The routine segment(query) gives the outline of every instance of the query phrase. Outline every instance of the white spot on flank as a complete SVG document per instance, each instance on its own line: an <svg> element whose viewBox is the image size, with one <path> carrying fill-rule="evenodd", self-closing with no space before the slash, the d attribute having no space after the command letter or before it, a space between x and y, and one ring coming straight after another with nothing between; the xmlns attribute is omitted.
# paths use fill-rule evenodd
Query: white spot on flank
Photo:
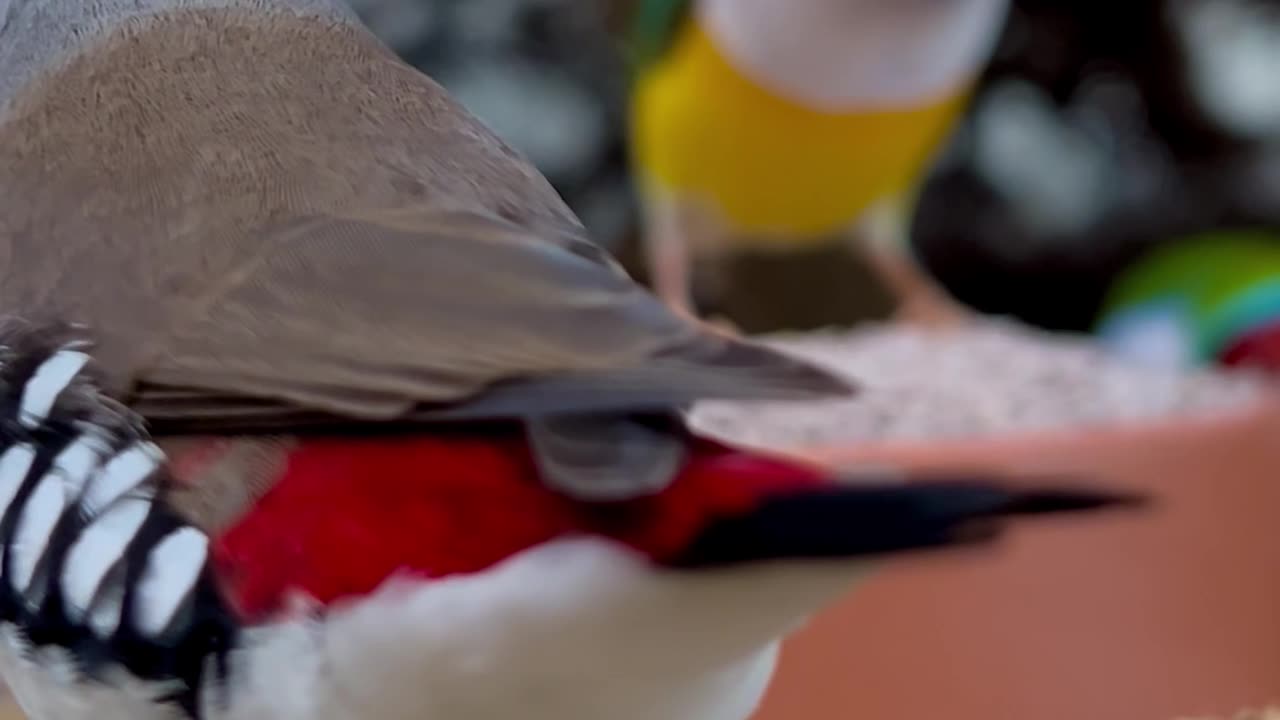
<svg viewBox="0 0 1280 720"><path fill-rule="evenodd" d="M88 433L82 435L64 449L54 460L50 474L58 475L64 484L66 495L71 498L78 497L84 488L93 470L97 467L100 457L111 449L100 435Z"/></svg>
<svg viewBox="0 0 1280 720"><path fill-rule="evenodd" d="M162 451L151 442L138 442L118 454L105 464L100 472L89 485L81 502L82 509L86 516L93 517L116 500L141 484L159 465L163 458Z"/></svg>
<svg viewBox="0 0 1280 720"><path fill-rule="evenodd" d="M134 616L141 633L153 637L163 632L170 624L184 602L191 594L202 570L207 556L208 538L195 528L185 527L174 531L167 536L151 551L145 570L137 588Z"/></svg>
<svg viewBox="0 0 1280 720"><path fill-rule="evenodd" d="M36 454L34 447L28 444L20 444L8 448L0 458L0 515L7 511L17 494L26 478L34 461Z"/></svg>
<svg viewBox="0 0 1280 720"><path fill-rule="evenodd" d="M144 499L128 498L116 504L91 523L75 542L68 554L61 578L62 591L67 602L66 609L71 620L78 622L85 617L106 577L120 561L127 547L145 521L151 508L151 501Z"/></svg>
<svg viewBox="0 0 1280 720"><path fill-rule="evenodd" d="M41 364L24 387L19 412L19 418L23 425L30 429L38 427L45 419L61 393L71 382L88 361L89 356L81 351L61 350Z"/></svg>
<svg viewBox="0 0 1280 720"><path fill-rule="evenodd" d="M40 560L49 542L51 534L65 508L66 496L62 482L55 475L46 475L40 481L23 507L11 551L11 584L16 591L25 593L28 589Z"/></svg>
<svg viewBox="0 0 1280 720"><path fill-rule="evenodd" d="M122 614L125 590L121 572L109 579L94 604L89 617L89 628L100 638L106 638L115 633L119 626Z"/></svg>

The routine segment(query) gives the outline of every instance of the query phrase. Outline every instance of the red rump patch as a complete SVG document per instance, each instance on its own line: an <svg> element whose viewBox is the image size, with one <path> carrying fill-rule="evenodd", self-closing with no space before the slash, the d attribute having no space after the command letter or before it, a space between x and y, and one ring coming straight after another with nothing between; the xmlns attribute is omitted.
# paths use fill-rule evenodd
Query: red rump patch
<svg viewBox="0 0 1280 720"><path fill-rule="evenodd" d="M522 436L513 433L500 436L426 436L367 438L319 438L305 441L291 453L282 478L241 521L214 540L214 560L225 592L246 619L259 619L280 609L289 593L300 590L324 604L370 592L396 572L435 577L480 571L527 548L567 534L594 534L612 537L659 562L672 559L696 538L712 518L742 514L771 492L825 483L820 471L788 462L741 452L705 441L696 441L689 460L671 486L659 495L606 505L575 502L544 487Z"/></svg>

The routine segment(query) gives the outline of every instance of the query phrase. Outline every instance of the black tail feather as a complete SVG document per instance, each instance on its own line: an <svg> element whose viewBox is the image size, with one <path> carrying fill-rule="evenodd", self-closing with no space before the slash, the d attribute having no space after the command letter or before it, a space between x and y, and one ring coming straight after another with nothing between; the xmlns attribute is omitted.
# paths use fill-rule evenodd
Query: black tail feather
<svg viewBox="0 0 1280 720"><path fill-rule="evenodd" d="M747 514L721 518L711 523L673 564L684 567L703 567L774 559L863 557L973 543L995 539L1013 517L1084 512L1145 506L1146 497L1093 489L1068 484L1019 487L993 482L973 481L971 476L964 479L931 478L927 481L888 485L847 485L770 497Z"/></svg>
<svg viewBox="0 0 1280 720"><path fill-rule="evenodd" d="M1094 510L1127 508L1136 509L1149 505L1150 498L1141 495L1112 492L1045 488L1014 493L1007 504L1004 515L1025 515L1054 514L1070 512L1085 512Z"/></svg>

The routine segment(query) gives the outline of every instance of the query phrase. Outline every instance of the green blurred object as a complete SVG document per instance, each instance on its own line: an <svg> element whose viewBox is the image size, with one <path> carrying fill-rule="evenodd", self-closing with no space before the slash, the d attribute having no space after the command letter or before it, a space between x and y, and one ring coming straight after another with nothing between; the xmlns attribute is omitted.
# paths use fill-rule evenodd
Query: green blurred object
<svg viewBox="0 0 1280 720"><path fill-rule="evenodd" d="M633 74L641 71L662 57L670 45L677 30L692 8L692 0L640 0L635 10L627 37L628 57Z"/></svg>
<svg viewBox="0 0 1280 720"><path fill-rule="evenodd" d="M1176 367L1211 364L1259 365L1280 371L1274 356L1280 349L1280 234L1262 231L1218 231L1175 240L1150 251L1118 278L1106 299L1096 331L1105 345L1121 354L1143 362Z"/></svg>

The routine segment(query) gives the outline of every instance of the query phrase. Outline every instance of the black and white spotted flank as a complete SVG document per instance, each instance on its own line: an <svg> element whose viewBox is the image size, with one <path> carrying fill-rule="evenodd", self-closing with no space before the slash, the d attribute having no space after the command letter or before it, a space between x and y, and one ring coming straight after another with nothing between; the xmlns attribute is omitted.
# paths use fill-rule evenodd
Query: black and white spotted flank
<svg viewBox="0 0 1280 720"><path fill-rule="evenodd" d="M0 622L11 627L32 651L53 645L66 649L85 682L94 682L115 667L174 689L162 701L175 703L190 717L198 717L199 691L224 664L225 654L235 639L236 625L212 584L208 564L208 538L163 505L158 493L166 479L165 456L149 439L138 417L98 392L86 344L68 333L9 326L0 329Z"/></svg>

